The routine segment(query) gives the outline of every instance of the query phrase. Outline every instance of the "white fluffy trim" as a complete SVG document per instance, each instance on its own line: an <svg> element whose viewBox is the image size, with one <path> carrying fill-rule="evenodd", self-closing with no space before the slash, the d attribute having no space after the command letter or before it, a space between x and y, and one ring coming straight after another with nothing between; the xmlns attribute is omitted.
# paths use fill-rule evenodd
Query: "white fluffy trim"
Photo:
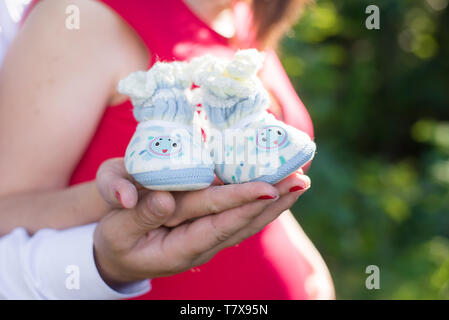
<svg viewBox="0 0 449 320"><path fill-rule="evenodd" d="M183 62L173 62L169 63L157 62L147 71L141 71L133 72L125 78L119 81L117 89L121 93L130 96L132 102L135 107L139 107L144 101L153 96L156 90L160 88L169 88L176 87L182 89L189 88L191 85L191 80L186 71L187 64Z"/></svg>
<svg viewBox="0 0 449 320"><path fill-rule="evenodd" d="M193 59L188 66L188 72L191 76L193 82L202 88L210 91L216 96L223 99L236 98L243 98L256 95L261 89L261 83L257 75L257 73L263 65L264 54L254 49L237 51L232 60L229 60L208 55Z"/></svg>

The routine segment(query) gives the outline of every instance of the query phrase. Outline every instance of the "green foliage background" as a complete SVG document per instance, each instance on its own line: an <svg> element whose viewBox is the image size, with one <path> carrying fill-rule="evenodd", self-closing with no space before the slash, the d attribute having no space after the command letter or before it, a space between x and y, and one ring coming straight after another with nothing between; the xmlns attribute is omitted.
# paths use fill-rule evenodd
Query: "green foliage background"
<svg viewBox="0 0 449 320"><path fill-rule="evenodd" d="M337 298L342 299L427 299L432 298L449 299L449 11L448 0L319 0L311 6L282 43L280 52L283 63L299 94L312 116L316 132L317 154L310 171L313 187L294 205L293 212L328 264L336 287ZM365 268L372 264L380 266L380 290L366 290L365 285ZM380 30L369 30L365 27L366 7L375 3L380 9Z"/></svg>

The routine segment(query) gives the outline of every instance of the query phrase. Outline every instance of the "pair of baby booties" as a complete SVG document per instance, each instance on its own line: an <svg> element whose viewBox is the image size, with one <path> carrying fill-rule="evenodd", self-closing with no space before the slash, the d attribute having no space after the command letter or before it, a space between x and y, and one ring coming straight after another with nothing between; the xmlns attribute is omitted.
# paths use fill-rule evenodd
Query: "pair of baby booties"
<svg viewBox="0 0 449 320"><path fill-rule="evenodd" d="M267 112L270 97L257 75L258 70L262 67L264 55L255 49L240 50L229 60L208 55L196 58L189 62L155 63L150 70L134 72L119 82L118 91L129 96L134 107L133 112L136 119L139 123L125 153L125 167L129 174L144 187L155 190L180 191L194 190L208 187L214 179L214 173L226 184L231 184L258 181L274 184L286 177L311 160L315 153L315 144L307 134L276 119ZM208 119L206 132L207 140L203 139L200 126L194 122L196 107L200 103ZM191 89L193 84L200 88Z"/></svg>

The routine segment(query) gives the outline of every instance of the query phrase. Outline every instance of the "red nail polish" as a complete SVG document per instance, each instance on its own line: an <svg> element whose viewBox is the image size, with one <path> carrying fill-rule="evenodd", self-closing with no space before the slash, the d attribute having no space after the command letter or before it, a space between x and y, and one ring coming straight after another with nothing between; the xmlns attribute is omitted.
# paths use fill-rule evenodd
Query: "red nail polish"
<svg viewBox="0 0 449 320"><path fill-rule="evenodd" d="M302 190L304 190L304 187L300 186L295 186L291 188L290 187L289 192L294 192Z"/></svg>
<svg viewBox="0 0 449 320"><path fill-rule="evenodd" d="M258 199L262 200L275 199L275 197L268 195L263 195L257 198Z"/></svg>
<svg viewBox="0 0 449 320"><path fill-rule="evenodd" d="M117 190L115 193L115 196L122 206L123 206L120 194Z"/></svg>

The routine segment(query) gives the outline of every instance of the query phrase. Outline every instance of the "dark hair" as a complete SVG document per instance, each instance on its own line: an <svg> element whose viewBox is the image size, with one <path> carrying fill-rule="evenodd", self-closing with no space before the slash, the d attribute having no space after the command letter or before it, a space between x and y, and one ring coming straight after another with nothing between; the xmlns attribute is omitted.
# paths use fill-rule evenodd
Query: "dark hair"
<svg viewBox="0 0 449 320"><path fill-rule="evenodd" d="M306 5L312 2L314 0L249 0L253 11L253 26L255 34L255 38L259 48L276 47L279 40L283 36L299 17Z"/></svg>

